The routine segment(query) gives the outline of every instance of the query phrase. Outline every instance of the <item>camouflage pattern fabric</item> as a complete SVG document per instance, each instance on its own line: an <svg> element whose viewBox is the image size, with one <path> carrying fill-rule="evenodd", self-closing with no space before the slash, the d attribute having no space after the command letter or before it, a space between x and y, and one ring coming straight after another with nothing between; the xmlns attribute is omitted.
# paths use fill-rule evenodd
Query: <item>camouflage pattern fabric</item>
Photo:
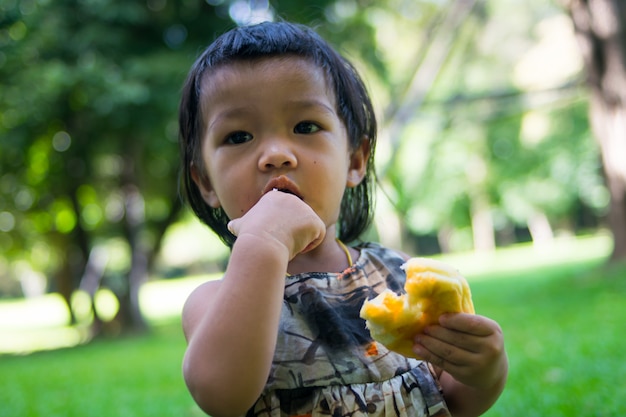
<svg viewBox="0 0 626 417"><path fill-rule="evenodd" d="M405 273L400 267L404 262L399 253L368 242L355 248L360 251L359 259L350 267L341 273L307 273L287 277L277 346L268 382L260 398L246 416L277 417L331 416L335 417L390 416L410 417L433 416L442 417L450 415L431 367L426 363L391 352L373 340L358 314L364 300L374 297L386 288L399 292L403 291Z"/></svg>

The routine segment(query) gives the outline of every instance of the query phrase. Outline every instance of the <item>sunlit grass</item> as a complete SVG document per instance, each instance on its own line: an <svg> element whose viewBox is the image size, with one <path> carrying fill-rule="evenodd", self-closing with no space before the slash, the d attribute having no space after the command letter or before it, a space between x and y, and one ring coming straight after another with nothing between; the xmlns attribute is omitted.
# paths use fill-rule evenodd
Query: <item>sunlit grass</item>
<svg viewBox="0 0 626 417"><path fill-rule="evenodd" d="M560 267L564 264L575 265L607 257L612 245L611 237L606 232L583 237L563 236L541 245L535 245L531 243L519 244L489 252L447 254L439 257L459 269L461 273L471 280L498 279L511 275L519 275L519 273L529 269Z"/></svg>
<svg viewBox="0 0 626 417"><path fill-rule="evenodd" d="M55 293L29 299L0 302L0 353L28 353L34 351L74 346L87 340L86 328L79 326L69 326L69 313L61 296ZM144 313L148 321L153 323L179 316L183 305L190 292L202 282L215 276L200 276L190 278L171 280L162 280L150 282L143 286L140 293L140 302ZM102 297L103 303L99 306L104 316L111 317L114 312L110 310L117 307L115 303L111 303L110 297Z"/></svg>
<svg viewBox="0 0 626 417"><path fill-rule="evenodd" d="M622 381L626 371L624 356L626 341L623 336L626 320L626 265L606 267L604 263L611 244L602 237L593 237L559 246L555 253L545 249L536 253L530 246L520 250L500 251L497 255L500 259L492 272L487 266L484 273L470 277L477 312L493 318L499 322L504 331L510 363L509 381L506 390L494 408L487 413L487 417L523 416L528 417L558 416L569 417L626 415L626 384ZM506 262L499 261L510 260L514 268L506 270Z"/></svg>
<svg viewBox="0 0 626 417"><path fill-rule="evenodd" d="M500 281L481 281L473 286L477 308L482 313L498 320L504 331L511 365L509 382L503 396L488 416L619 416L626 415L626 385L623 380L626 370L624 356L626 341L623 336L626 319L626 267L611 269L600 268L596 261L576 264L564 264L561 268L537 269Z"/></svg>
<svg viewBox="0 0 626 417"><path fill-rule="evenodd" d="M0 417L144 417L160 416L194 417L204 415L195 404L188 393L182 378L181 366L185 343L180 327L176 322L166 325L156 325L151 335L97 341L78 347L36 353L26 356L10 356L0 357Z"/></svg>
<svg viewBox="0 0 626 417"><path fill-rule="evenodd" d="M82 336L78 330L67 325L69 318L68 310L64 307L62 298L57 294L49 294L44 296L21 300L0 302L0 353L8 353L29 352L35 350L73 346L81 342Z"/></svg>

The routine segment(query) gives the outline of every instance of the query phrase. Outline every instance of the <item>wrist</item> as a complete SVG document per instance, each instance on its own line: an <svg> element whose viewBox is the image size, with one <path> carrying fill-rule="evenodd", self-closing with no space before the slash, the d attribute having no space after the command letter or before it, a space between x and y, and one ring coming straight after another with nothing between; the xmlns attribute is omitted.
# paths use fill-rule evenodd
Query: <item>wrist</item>
<svg viewBox="0 0 626 417"><path fill-rule="evenodd" d="M233 246L231 255L230 262L241 266L247 265L258 273L260 268L267 272L274 270L282 275L286 272L287 266L290 259L290 250L284 243L272 236L261 236L250 233L244 233L238 236ZM237 260L240 256L243 261Z"/></svg>

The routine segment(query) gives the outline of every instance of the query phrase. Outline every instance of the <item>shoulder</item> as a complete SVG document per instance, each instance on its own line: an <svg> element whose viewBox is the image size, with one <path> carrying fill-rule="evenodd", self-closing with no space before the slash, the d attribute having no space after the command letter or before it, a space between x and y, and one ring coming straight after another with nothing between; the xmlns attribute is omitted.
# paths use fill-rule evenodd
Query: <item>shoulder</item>
<svg viewBox="0 0 626 417"><path fill-rule="evenodd" d="M356 249L360 251L361 255L365 257L371 257L383 260L384 261L390 261L396 264L399 262L403 263L411 257L403 252L398 250L386 247L378 243L374 242L362 242L355 246Z"/></svg>
<svg viewBox="0 0 626 417"><path fill-rule="evenodd" d="M409 255L397 250L388 248L377 243L369 242L358 244L356 248L360 250L361 254L357 264L364 272L366 276L371 276L371 273L381 277L387 287L395 292L401 292L406 278L406 274L403 268L404 263L409 259Z"/></svg>

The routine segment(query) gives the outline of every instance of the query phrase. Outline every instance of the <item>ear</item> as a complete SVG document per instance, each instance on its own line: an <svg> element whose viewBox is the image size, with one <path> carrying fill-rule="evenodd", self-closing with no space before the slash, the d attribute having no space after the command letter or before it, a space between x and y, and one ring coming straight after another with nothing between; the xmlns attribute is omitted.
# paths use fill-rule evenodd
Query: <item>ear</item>
<svg viewBox="0 0 626 417"><path fill-rule="evenodd" d="M350 157L350 162L347 179L347 187L355 187L359 185L365 176L370 154L370 145L369 140L364 136L360 144L352 153Z"/></svg>
<svg viewBox="0 0 626 417"><path fill-rule="evenodd" d="M215 208L219 208L221 204L217 195L210 182L208 176L200 172L192 161L190 168L191 177L198 188L203 199L210 207Z"/></svg>

